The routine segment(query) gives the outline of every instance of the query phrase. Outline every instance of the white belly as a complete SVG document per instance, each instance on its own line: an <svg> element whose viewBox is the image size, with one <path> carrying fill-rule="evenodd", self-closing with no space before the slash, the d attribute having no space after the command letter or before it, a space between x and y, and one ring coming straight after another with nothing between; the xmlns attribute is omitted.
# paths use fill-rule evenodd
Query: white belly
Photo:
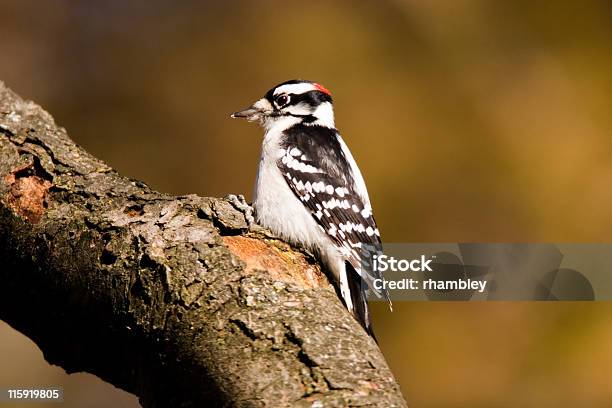
<svg viewBox="0 0 612 408"><path fill-rule="evenodd" d="M277 157L266 157L273 152L267 151L264 144L255 188L253 204L256 214L256 218L259 224L268 228L277 235L293 243L300 243L309 249L316 250L317 246L329 240L321 228L317 225L309 211L295 195L288 185L276 163Z"/></svg>

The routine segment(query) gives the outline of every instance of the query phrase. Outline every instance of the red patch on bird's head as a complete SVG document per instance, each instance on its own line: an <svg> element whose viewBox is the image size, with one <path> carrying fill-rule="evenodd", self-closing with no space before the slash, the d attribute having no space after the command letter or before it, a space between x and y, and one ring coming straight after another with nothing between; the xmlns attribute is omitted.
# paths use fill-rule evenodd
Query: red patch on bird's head
<svg viewBox="0 0 612 408"><path fill-rule="evenodd" d="M316 83L313 84L316 89L330 96L331 96L331 92L326 88L320 84Z"/></svg>

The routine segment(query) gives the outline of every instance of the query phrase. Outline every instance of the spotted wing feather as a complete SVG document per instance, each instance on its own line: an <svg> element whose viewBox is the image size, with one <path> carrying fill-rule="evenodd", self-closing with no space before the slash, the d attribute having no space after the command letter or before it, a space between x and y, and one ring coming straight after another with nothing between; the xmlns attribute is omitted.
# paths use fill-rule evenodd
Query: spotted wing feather
<svg viewBox="0 0 612 408"><path fill-rule="evenodd" d="M354 182L350 167L334 132L327 135L325 140L316 140L322 133L306 134L309 129L300 129L300 133L288 138L283 146L284 152L281 160L277 163L289 186L294 193L310 211L314 219L337 246L345 258L372 290L372 281L381 277L379 272L372 270L366 263L362 269L362 251L379 254L382 250L380 235L370 207L354 189ZM324 160L320 149L327 149L325 157L333 156L334 160ZM378 297L383 296L388 299L388 293L375 291Z"/></svg>

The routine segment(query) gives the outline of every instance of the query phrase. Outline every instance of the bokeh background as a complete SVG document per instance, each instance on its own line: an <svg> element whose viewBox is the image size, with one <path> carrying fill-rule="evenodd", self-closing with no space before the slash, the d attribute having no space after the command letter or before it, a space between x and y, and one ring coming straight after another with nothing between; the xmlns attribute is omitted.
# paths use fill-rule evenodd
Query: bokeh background
<svg viewBox="0 0 612 408"><path fill-rule="evenodd" d="M291 78L315 79L334 93L337 123L365 175L383 238L389 242L526 242L611 242L612 233L612 4L608 1L494 1L482 0L274 1L44 1L0 0L0 78L18 93L43 105L78 143L123 173L168 193L220 196L240 192L251 198L262 132L254 125L229 119L229 113L248 105L275 84ZM397 303L392 314L381 304L374 304L374 320L382 348L412 408L463 407L612 407L612 305L603 303ZM136 398L88 374L67 375L46 363L38 347L0 321L0 386L62 385L65 390L65 407L137 407Z"/></svg>

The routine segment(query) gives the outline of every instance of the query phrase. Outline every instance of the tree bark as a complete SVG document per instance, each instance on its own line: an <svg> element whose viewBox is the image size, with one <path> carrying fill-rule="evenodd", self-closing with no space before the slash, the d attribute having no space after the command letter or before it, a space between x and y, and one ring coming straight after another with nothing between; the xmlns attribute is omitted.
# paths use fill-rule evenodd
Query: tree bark
<svg viewBox="0 0 612 408"><path fill-rule="evenodd" d="M343 307L315 260L249 222L245 212L236 200L185 196L171 196L151 190L146 184L123 177L76 145L41 107L24 100L0 83L0 318L38 344L48 362L62 367L69 373L86 371L138 396L143 407L206 407L221 406L254 407L272 406L337 407L353 406L406 407L402 394L378 347Z"/></svg>

